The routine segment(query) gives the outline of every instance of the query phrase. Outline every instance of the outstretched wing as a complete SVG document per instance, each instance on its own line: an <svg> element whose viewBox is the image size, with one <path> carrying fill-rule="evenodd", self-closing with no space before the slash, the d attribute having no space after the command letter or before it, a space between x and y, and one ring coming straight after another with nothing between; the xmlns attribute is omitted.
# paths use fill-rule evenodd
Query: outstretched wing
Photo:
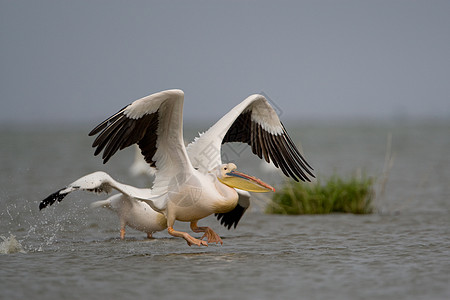
<svg viewBox="0 0 450 300"><path fill-rule="evenodd" d="M151 189L143 189L137 188L117 182L111 176L104 172L100 172L95 172L82 177L65 187L50 195L45 199L40 202L39 207L40 210L55 203L56 201L60 202L70 193L77 190L81 190L98 193L104 192L109 193L113 188L123 194L133 198L148 198L152 197Z"/></svg>
<svg viewBox="0 0 450 300"><path fill-rule="evenodd" d="M310 181L309 176L313 178L312 168L306 161L291 139L276 113L264 96L257 94L250 96L231 110L207 131L194 140L186 149L194 167L203 172L207 172L221 163L221 145L230 142L243 142L251 146L252 152L268 162L272 161L274 165L282 170L285 175L296 180ZM239 197L238 205L231 212L216 214L217 219L227 228L236 227L249 205L249 193L244 191L238 191Z"/></svg>
<svg viewBox="0 0 450 300"><path fill-rule="evenodd" d="M312 168L306 161L291 139L282 123L280 121L275 111L263 95L256 94L249 97L235 107L223 117L206 132L202 134L191 143L187 148L188 154L194 167L198 168L200 171L205 172L222 163L221 158L221 145L230 142L239 142L246 143L251 146L252 152L260 158L264 158L268 162L272 161L275 166L281 169L285 175L292 178L297 181L310 181L309 177L313 177Z"/></svg>
<svg viewBox="0 0 450 300"><path fill-rule="evenodd" d="M116 152L137 143L147 163L158 170L153 187L155 193L163 194L167 190L170 180L182 170L184 173L191 172L193 168L188 158L184 144L182 128L183 118L182 112L183 108L184 94L182 90L166 90L140 99L135 101L101 123L90 132L90 136L98 134L93 144L96 149L94 154L97 155L103 151L103 162L106 163Z"/></svg>

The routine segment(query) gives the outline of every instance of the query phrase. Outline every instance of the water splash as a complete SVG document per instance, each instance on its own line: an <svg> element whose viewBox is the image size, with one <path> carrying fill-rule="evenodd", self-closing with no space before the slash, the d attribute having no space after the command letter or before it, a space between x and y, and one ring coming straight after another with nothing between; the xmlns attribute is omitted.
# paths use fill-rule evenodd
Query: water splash
<svg viewBox="0 0 450 300"><path fill-rule="evenodd" d="M22 253L26 253L23 248L21 244L16 240L15 236L11 234L9 237L0 236L0 237L3 241L0 244L0 254L5 254Z"/></svg>

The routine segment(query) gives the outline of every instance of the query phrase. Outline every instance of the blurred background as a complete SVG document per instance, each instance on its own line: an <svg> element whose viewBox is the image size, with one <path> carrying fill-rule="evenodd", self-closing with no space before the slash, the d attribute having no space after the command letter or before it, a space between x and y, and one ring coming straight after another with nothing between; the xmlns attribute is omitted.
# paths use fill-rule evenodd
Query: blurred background
<svg viewBox="0 0 450 300"><path fill-rule="evenodd" d="M0 123L4 125L55 124L69 125L90 122L88 127L137 98L165 89L180 88L186 92L185 121L215 121L229 109L249 95L263 91L279 106L284 121L373 120L401 120L413 118L449 118L450 74L449 1L441 1L379 1L188 1L45 1L1 1L0 18L1 100Z"/></svg>

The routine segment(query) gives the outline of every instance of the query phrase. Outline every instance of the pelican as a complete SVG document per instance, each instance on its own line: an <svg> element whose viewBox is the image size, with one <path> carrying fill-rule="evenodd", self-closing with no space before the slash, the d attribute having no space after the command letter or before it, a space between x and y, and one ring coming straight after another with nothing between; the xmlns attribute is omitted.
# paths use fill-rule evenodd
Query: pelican
<svg viewBox="0 0 450 300"><path fill-rule="evenodd" d="M188 245L206 246L210 243L223 243L220 237L209 227L201 227L197 225L198 220L214 213L225 227L236 226L249 204L249 194L244 191L257 192L269 192L275 190L270 185L252 176L239 172L234 163L222 163L221 158L221 145L230 142L243 142L251 146L253 153L280 168L285 175L296 180L310 181L310 177L314 177L311 167L296 147L274 110L262 95L251 95L231 110L206 132L202 134L186 147L183 141L182 114L184 95L182 90L166 90L137 100L126 106L94 128L88 135L97 136L92 145L96 149L94 155L102 154L103 163L107 162L116 152L134 144L138 145L147 163L156 170L152 189L139 189L108 180L108 186L131 198L145 202L154 210L164 215L169 235L184 238ZM176 231L173 227L176 220L190 223L191 231L205 233L201 239L197 239L185 232ZM55 202L63 190L58 193L40 205L44 207Z"/></svg>
<svg viewBox="0 0 450 300"><path fill-rule="evenodd" d="M101 207L108 208L118 214L120 225L120 238L124 240L127 226L146 233L148 238L152 238L153 233L167 228L167 221L164 215L155 211L146 203L135 199L132 195L143 197L151 197L151 190L138 188L120 183L116 181L108 174L102 171L98 171L82 177L71 183L65 187L50 195L45 199L40 202L39 208L42 209L48 206L61 201L69 194L74 191L81 190L96 193L109 193L114 189L120 192L104 200L93 202L90 207L95 208Z"/></svg>

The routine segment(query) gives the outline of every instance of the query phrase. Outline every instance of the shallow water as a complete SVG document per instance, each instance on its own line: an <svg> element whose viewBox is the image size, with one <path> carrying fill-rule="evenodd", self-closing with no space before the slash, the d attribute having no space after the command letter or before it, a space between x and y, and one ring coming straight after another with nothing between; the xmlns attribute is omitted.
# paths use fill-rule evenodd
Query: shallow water
<svg viewBox="0 0 450 300"><path fill-rule="evenodd" d="M223 246L188 247L183 240L172 238L165 232L155 233L155 239L147 240L144 234L128 228L126 241L119 240L118 221L114 213L103 209L89 209L89 203L106 197L84 193L73 193L61 202L40 212L37 204L49 194L87 173L103 169L120 181L142 186L147 185L147 178L132 178L127 172L134 156L131 150L120 153L105 166L94 156L86 130L65 130L3 131L1 152L0 233L2 250L12 234L24 250L0 254L0 299L44 298L51 299L126 299L137 298L184 299L385 299L450 299L450 257L450 154L450 123L436 123L411 123L399 126L384 124L352 124L304 125L300 131L290 130L294 140L301 140L304 151L319 177L324 178L334 173L348 175L358 170L377 179L376 213L371 215L340 214L309 216L289 216L267 215L262 212L267 198L259 196L236 229L228 231L211 217L200 222L214 228L223 238ZM235 144L233 149L225 147L227 158L235 162L241 170L259 177L279 187L282 181L277 173L262 174L258 160L251 158L249 149ZM391 154L392 167L384 168L386 153ZM175 228L188 231L188 224L177 223ZM386 151L387 138L392 134L392 146ZM191 138L194 133L191 129L186 137Z"/></svg>

